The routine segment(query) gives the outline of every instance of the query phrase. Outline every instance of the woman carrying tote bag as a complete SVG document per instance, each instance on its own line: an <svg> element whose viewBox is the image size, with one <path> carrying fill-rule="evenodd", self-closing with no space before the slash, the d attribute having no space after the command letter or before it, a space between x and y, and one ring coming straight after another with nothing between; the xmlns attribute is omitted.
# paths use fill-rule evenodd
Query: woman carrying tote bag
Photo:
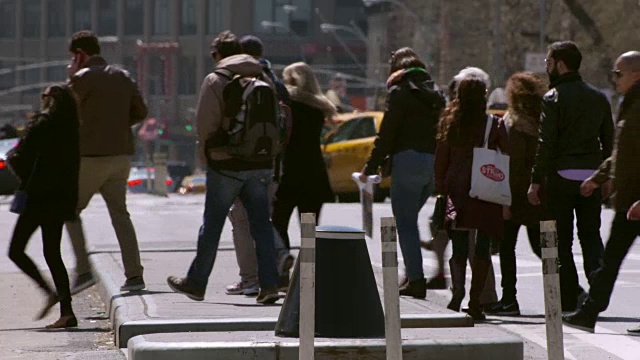
<svg viewBox="0 0 640 360"><path fill-rule="evenodd" d="M449 103L441 118L437 137L438 141L435 158L435 177L436 193L448 196L452 207L450 212L455 213L455 228L460 230L450 230L449 234L453 244L453 252L451 262L459 269L467 266L469 230L477 230L477 237L472 272L469 307L468 313L477 321L485 318L479 299L484 285L491 260L490 253L490 237L502 237L503 229L503 206L478 199L470 196L474 149L485 145L487 122L491 121L486 143L488 149L499 150L504 154L508 154L509 147L506 129L502 121L496 118L488 118L486 114L486 87L483 81L476 79L465 79L460 82L456 98ZM458 310L465 294L464 290L455 292L448 308Z"/></svg>

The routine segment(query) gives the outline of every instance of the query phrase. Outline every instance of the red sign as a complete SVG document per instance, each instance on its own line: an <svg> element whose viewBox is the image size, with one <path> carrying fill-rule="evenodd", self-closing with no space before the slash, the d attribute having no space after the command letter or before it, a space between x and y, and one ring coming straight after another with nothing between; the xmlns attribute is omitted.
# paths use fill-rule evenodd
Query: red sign
<svg viewBox="0 0 640 360"><path fill-rule="evenodd" d="M501 182L505 179L505 175L500 169L496 167L492 164L485 164L487 165L483 165L480 169L481 173L486 177L492 180L497 182Z"/></svg>

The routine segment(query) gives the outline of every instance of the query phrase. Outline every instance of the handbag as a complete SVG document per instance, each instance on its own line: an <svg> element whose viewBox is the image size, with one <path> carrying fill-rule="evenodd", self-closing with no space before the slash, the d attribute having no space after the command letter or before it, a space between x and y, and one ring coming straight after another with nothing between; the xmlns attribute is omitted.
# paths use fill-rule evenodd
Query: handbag
<svg viewBox="0 0 640 360"><path fill-rule="evenodd" d="M511 204L511 194L509 182L509 166L510 156L501 153L499 149L493 150L488 148L488 140L493 124L493 118L490 114L487 121L483 146L474 148L472 165L470 197L496 204L510 206Z"/></svg>
<svg viewBox="0 0 640 360"><path fill-rule="evenodd" d="M439 195L436 197L436 201L433 214L431 219L434 230L438 231L444 229L444 225L446 216L447 204L447 196L443 195Z"/></svg>
<svg viewBox="0 0 640 360"><path fill-rule="evenodd" d="M15 191L13 199L9 209L11 213L19 214L23 214L27 207L28 199L28 195L27 191L34 175L36 170L39 158L39 154L35 161L31 172L23 189Z"/></svg>

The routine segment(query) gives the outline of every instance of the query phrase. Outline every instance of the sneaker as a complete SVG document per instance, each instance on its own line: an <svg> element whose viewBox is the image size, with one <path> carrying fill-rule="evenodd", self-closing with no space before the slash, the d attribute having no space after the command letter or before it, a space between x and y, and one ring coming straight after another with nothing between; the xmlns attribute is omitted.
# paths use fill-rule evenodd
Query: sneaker
<svg viewBox="0 0 640 360"><path fill-rule="evenodd" d="M462 310L462 311L466 313L473 318L474 321L485 321L486 317L484 312L482 308L467 308Z"/></svg>
<svg viewBox="0 0 640 360"><path fill-rule="evenodd" d="M288 274L287 272L287 274L279 276L278 285L277 287L279 292L287 292L290 282L290 278Z"/></svg>
<svg viewBox="0 0 640 360"><path fill-rule="evenodd" d="M272 288L261 288L259 294L256 299L256 302L261 304L265 304L266 305L275 303L280 297L278 293L278 290L274 287L270 287Z"/></svg>
<svg viewBox="0 0 640 360"><path fill-rule="evenodd" d="M446 285L446 281L443 275L438 276L432 278L432 279L427 282L426 287L428 289L434 289L442 290L447 288Z"/></svg>
<svg viewBox="0 0 640 360"><path fill-rule="evenodd" d="M629 335L636 336L640 336L640 326L633 328L631 328L627 329L628 336Z"/></svg>
<svg viewBox="0 0 640 360"><path fill-rule="evenodd" d="M279 261L278 262L278 272L280 275L289 274L289 270L293 267L295 259L294 259L293 255L289 254L285 254L287 255L280 257Z"/></svg>
<svg viewBox="0 0 640 360"><path fill-rule="evenodd" d="M484 307L484 311L486 314L500 316L517 316L521 315L521 314L517 300L507 303L502 301L498 302Z"/></svg>
<svg viewBox="0 0 640 360"><path fill-rule="evenodd" d="M180 278L173 276L169 276L167 279L167 283L170 288L174 291L181 294L185 295L192 300L197 301L204 301L204 291L200 291L193 289L188 286L186 278Z"/></svg>
<svg viewBox="0 0 640 360"><path fill-rule="evenodd" d="M122 291L138 291L143 290L146 286L142 277L140 276L135 276L137 277L132 277L127 279L120 289Z"/></svg>
<svg viewBox="0 0 640 360"><path fill-rule="evenodd" d="M82 274L77 275L73 283L71 290L71 295L75 295L84 290L96 284L96 281L91 272L87 272Z"/></svg>
<svg viewBox="0 0 640 360"><path fill-rule="evenodd" d="M256 283L250 283L239 281L238 282L225 286L225 293L228 295L239 295L254 296L259 293L259 285Z"/></svg>
<svg viewBox="0 0 640 360"><path fill-rule="evenodd" d="M594 330L597 318L597 313L595 314L581 309L572 314L566 315L563 316L563 322L566 326L589 332L594 334Z"/></svg>
<svg viewBox="0 0 640 360"><path fill-rule="evenodd" d="M402 296L410 296L419 299L426 299L426 293L427 289L426 284L426 279L420 279L408 282L407 284L399 289L399 294Z"/></svg>

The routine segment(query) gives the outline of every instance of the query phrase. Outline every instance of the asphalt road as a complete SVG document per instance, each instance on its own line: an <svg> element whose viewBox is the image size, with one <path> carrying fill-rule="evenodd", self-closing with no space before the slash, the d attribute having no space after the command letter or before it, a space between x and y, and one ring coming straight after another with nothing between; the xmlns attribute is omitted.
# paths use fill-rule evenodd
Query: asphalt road
<svg viewBox="0 0 640 360"><path fill-rule="evenodd" d="M640 290L640 242L636 242L622 267L609 310L602 314L594 335L564 327L565 358L570 359L640 359L640 338L627 337L625 329L640 324L640 312L637 307ZM177 196L166 198L132 194L129 198L130 210L142 249L165 248L194 248L198 229L201 223L204 200L203 195ZM38 354L60 354L50 347L52 343L60 344L62 340L48 340L36 329L47 322L35 323L30 318L42 301L34 288L6 257L0 263L0 279L3 289L18 285L22 290L13 293L2 292L0 306L2 325L0 330L0 358L4 358L4 352L20 359L34 359L21 353L22 349L43 349ZM525 359L546 359L546 341L544 319L544 298L541 265L530 249L523 229L517 246L518 266L518 297L523 316L511 318L490 317L488 322L478 326L497 326L520 336L525 343ZM96 196L83 215L90 247L118 247L103 200ZM359 204L328 204L323 208L320 223L361 227L361 214ZM66 341L80 351L94 350L97 357L104 352L118 356L98 339L106 333L102 324L93 332L91 322L85 331L64 334ZM389 202L374 205L374 238L367 242L374 266L380 266L379 228L381 216L392 216ZM6 249L16 217L7 211L7 205L0 202L0 248ZM39 233L32 240L28 250L41 268L45 268ZM99 302L96 308L83 306L80 298L75 300L78 316L86 318L99 316ZM429 237L427 221L434 204L430 201L420 214L420 228L424 238ZM446 306L450 294L448 290L429 291L427 299ZM602 216L602 237L607 242L612 214L610 210L604 210ZM63 257L68 267L74 267L74 260L66 234L63 243ZM299 224L293 219L289 230L293 246L299 245ZM435 272L435 263L432 253L424 252L426 275ZM231 228L228 222L223 232L221 246L231 248ZM583 268L580 248L576 240L574 252L578 269ZM12 341L10 347L4 345L8 335L23 338L26 343ZM497 256L493 258L498 285L500 280L499 260ZM588 288L584 273L580 272L581 284ZM20 315L12 313L14 307L20 308ZM101 353L98 349L101 345L106 347ZM87 304L94 304L86 298Z"/></svg>

